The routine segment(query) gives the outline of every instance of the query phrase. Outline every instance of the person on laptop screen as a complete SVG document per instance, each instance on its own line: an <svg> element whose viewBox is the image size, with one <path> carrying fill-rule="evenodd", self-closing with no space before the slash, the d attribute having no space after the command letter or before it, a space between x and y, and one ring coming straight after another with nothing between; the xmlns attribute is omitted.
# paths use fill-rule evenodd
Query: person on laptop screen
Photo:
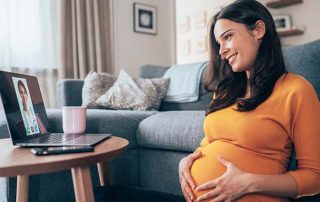
<svg viewBox="0 0 320 202"><path fill-rule="evenodd" d="M39 132L39 127L31 100L29 95L29 91L26 80L25 79L13 77L13 82L15 86L15 90L17 95L20 109L23 120L24 125L26 130L27 136L40 133Z"/></svg>

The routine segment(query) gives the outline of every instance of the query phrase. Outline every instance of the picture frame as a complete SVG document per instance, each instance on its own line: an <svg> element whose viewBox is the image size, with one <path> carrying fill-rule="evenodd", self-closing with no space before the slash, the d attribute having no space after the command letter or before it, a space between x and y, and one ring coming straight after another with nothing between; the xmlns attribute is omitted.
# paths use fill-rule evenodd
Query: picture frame
<svg viewBox="0 0 320 202"><path fill-rule="evenodd" d="M196 13L194 17L194 25L196 29L198 29L205 28L207 25L207 13L206 11L203 11Z"/></svg>
<svg viewBox="0 0 320 202"><path fill-rule="evenodd" d="M277 32L278 31L286 31L291 29L292 27L291 19L290 15L276 15L274 16L273 17L275 24Z"/></svg>
<svg viewBox="0 0 320 202"><path fill-rule="evenodd" d="M151 34L156 35L157 33L157 10L155 6L148 5L139 3L135 3L133 4L134 14L134 32L142 33L147 34Z"/></svg>
<svg viewBox="0 0 320 202"><path fill-rule="evenodd" d="M179 20L178 27L178 31L181 33L185 33L189 31L190 29L190 17L188 16L182 16L184 17L180 17Z"/></svg>
<svg viewBox="0 0 320 202"><path fill-rule="evenodd" d="M199 36L195 39L194 44L194 48L195 52L199 54L204 53L206 52L208 48L207 41L207 36Z"/></svg>

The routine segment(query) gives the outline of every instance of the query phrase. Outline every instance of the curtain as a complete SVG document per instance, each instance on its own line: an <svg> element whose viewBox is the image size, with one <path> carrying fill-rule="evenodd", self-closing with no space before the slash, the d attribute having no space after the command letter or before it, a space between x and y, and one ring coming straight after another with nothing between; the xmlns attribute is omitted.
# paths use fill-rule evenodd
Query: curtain
<svg viewBox="0 0 320 202"><path fill-rule="evenodd" d="M44 102L47 108L52 108L56 106L55 85L57 78L57 65L58 61L57 56L57 47L58 41L57 36L58 30L57 21L58 23L57 6L56 1L48 0L0 0L0 69L2 70L26 74L29 74L37 76L42 93Z"/></svg>
<svg viewBox="0 0 320 202"><path fill-rule="evenodd" d="M91 69L92 71L103 72L113 73L111 62L110 21L109 0L61 0L59 8L60 35L59 44L60 45L58 58L59 64L59 78L68 78L83 79Z"/></svg>

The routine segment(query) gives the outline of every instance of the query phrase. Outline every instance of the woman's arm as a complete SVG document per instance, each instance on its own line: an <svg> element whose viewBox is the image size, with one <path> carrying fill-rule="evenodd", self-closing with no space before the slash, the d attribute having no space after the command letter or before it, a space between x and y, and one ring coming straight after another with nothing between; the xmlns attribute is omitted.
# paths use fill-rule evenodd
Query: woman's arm
<svg viewBox="0 0 320 202"><path fill-rule="evenodd" d="M249 174L250 188L249 186L248 193L261 193L275 196L288 197L292 197L292 198L297 196L297 185L294 179L291 175L287 174L271 175L267 175Z"/></svg>

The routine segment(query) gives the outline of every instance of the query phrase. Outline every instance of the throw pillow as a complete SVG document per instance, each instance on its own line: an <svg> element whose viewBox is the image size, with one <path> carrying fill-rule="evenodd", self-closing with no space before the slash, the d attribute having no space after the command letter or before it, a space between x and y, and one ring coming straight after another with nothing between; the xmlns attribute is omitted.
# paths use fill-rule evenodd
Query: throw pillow
<svg viewBox="0 0 320 202"><path fill-rule="evenodd" d="M168 88L170 79L166 78L146 79L133 79L128 73L123 70L121 70L117 80L111 88L103 95L97 99L96 104L103 107L108 108L122 110L158 110L160 106L161 101L164 97Z"/></svg>
<svg viewBox="0 0 320 202"><path fill-rule="evenodd" d="M110 74L106 73L99 73L92 71L90 71L84 80L84 84L82 90L82 105L86 106L89 108L97 108L96 101L98 98L106 92L112 86L116 79L116 77Z"/></svg>
<svg viewBox="0 0 320 202"><path fill-rule="evenodd" d="M135 80L137 84L139 87L148 98L151 104L151 105L150 109L154 110L158 110L160 108L161 100L165 97L167 90L169 86L170 79L168 78L160 78L148 79L144 79L140 78Z"/></svg>

